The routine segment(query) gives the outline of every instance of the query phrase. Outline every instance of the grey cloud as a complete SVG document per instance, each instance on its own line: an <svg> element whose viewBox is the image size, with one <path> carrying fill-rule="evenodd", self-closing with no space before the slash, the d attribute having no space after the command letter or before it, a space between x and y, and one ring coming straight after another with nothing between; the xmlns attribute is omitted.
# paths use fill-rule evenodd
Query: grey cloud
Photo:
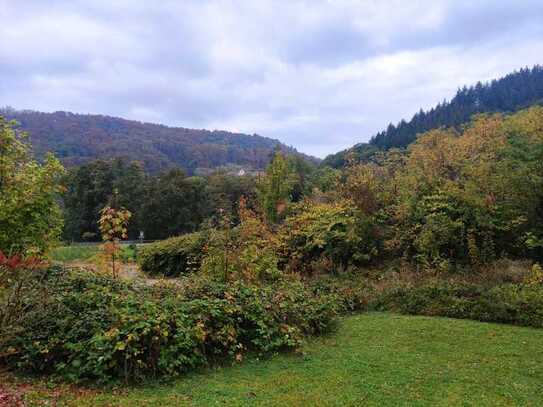
<svg viewBox="0 0 543 407"><path fill-rule="evenodd" d="M296 33L289 41L283 52L283 57L290 62L295 63L313 63L324 66L334 66L371 55L372 51L365 34L357 30L347 21L338 20L326 21L319 25L303 32Z"/></svg>
<svg viewBox="0 0 543 407"><path fill-rule="evenodd" d="M367 139L388 124L410 116L421 107L428 107L452 95L458 86L496 77L523 66L543 62L537 57L543 53L543 5L540 1L486 0L476 2L464 0L404 1L253 1L230 2L226 0L141 2L94 0L13 1L0 0L0 62L0 105L49 111L66 110L88 113L101 113L196 128L221 128L276 137L302 151L323 156Z"/></svg>

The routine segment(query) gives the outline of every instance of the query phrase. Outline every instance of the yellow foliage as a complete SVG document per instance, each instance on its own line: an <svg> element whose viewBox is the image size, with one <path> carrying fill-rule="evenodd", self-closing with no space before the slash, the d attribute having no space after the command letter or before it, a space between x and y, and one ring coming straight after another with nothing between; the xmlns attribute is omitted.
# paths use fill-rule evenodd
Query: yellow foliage
<svg viewBox="0 0 543 407"><path fill-rule="evenodd" d="M526 279L526 283L530 285L543 285L543 268L537 263L535 263L532 267L531 273L530 274Z"/></svg>

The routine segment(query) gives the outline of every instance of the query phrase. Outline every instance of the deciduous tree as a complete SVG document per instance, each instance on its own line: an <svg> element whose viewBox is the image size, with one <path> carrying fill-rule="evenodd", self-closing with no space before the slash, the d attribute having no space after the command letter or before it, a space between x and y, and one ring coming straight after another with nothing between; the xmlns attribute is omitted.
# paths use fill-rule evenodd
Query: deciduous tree
<svg viewBox="0 0 543 407"><path fill-rule="evenodd" d="M0 116L0 251L7 253L42 253L56 241L60 235L62 226L62 214L58 202L59 194L63 189L60 183L64 170L59 161L51 154L47 155L43 163L36 162L31 155L31 146L26 135L14 129L15 123L6 120Z"/></svg>

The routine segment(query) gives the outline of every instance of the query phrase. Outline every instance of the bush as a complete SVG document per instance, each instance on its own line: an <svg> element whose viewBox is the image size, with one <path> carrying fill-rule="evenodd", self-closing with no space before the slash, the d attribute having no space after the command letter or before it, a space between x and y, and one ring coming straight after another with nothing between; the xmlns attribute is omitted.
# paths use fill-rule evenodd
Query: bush
<svg viewBox="0 0 543 407"><path fill-rule="evenodd" d="M286 219L280 238L280 253L283 263L287 264L290 269L310 273L316 269L322 268L328 263L328 271L347 268L348 266L366 264L377 255L377 240L375 236L375 229L371 219L360 214L354 208L339 204L314 204L308 203L300 207L298 212Z"/></svg>
<svg viewBox="0 0 543 407"><path fill-rule="evenodd" d="M532 267L530 275L526 277L526 283L532 285L543 285L543 268L537 263L535 263Z"/></svg>
<svg viewBox="0 0 543 407"><path fill-rule="evenodd" d="M246 282L259 283L270 282L280 279L282 274L278 267L278 257L276 253L275 237L269 227L260 217L247 207L244 197L239 202L239 225L234 228L230 228L230 223L227 218L223 218L222 229L208 229L208 238L204 247L204 256L201 263L201 272L209 277L225 281L242 280Z"/></svg>
<svg viewBox="0 0 543 407"><path fill-rule="evenodd" d="M443 282L433 282L417 286L406 284L402 284L387 290L380 296L375 298L370 307L375 309L420 315L441 316L490 322L505 323L543 328L543 287L520 284L501 284L489 289L480 285Z"/></svg>
<svg viewBox="0 0 543 407"><path fill-rule="evenodd" d="M376 293L374 288L364 279L356 273L345 273L344 275L338 276L322 276L309 283L309 286L316 296L327 295L332 295L336 297L343 313L348 313L358 311L364 311L368 310L370 302L375 298Z"/></svg>
<svg viewBox="0 0 543 407"><path fill-rule="evenodd" d="M12 367L40 373L55 373L74 381L89 379L105 382L115 379L135 380L157 376L173 376L221 360L240 360L247 351L266 353L299 347L304 336L323 332L331 328L338 307L333 296L316 296L297 281L282 281L274 285L256 286L238 282L227 284L207 280L200 277L184 278L183 288L170 283L151 287L114 280L110 278L77 271L65 271L55 268L43 272L40 292L29 291L24 295L25 313L15 324L3 327L2 337L7 338L2 347L7 349L3 362Z"/></svg>
<svg viewBox="0 0 543 407"><path fill-rule="evenodd" d="M199 269L202 258L202 249L206 239L202 231L171 238L145 246L138 253L138 261L142 271L150 275L155 276L160 275L168 277L175 277L196 271Z"/></svg>
<svg viewBox="0 0 543 407"><path fill-rule="evenodd" d="M308 285L315 295L332 295L336 297L342 312L365 311L384 311L416 315L439 316L488 322L494 322L543 328L543 284L529 278L523 283L523 274L518 275L518 270L514 270L514 275L504 279L505 273L494 280L486 273L476 278L464 279L459 277L446 279L441 276L421 276L419 272L410 277L396 274L388 275L381 273L378 278L356 272L343 274L339 276L320 276L309 281ZM535 265L533 275L539 276L539 268Z"/></svg>

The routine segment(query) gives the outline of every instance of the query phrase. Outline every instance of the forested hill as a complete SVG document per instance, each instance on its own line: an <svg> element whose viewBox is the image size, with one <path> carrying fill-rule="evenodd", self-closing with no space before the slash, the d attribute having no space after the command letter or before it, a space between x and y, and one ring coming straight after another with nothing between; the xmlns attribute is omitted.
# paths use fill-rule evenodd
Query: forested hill
<svg viewBox="0 0 543 407"><path fill-rule="evenodd" d="M297 154L296 150L281 143L277 140L259 136L223 131L211 131L169 127L162 125L146 123L108 116L75 114L67 112L44 113L33 111L19 111L8 108L0 109L0 115L16 120L21 124L18 128L29 132L35 155L40 159L47 152L51 151L67 166L79 165L98 158L104 159L120 157L141 162L149 172L158 172L167 168L180 167L190 173L205 172L218 167L238 166L246 170L259 170L265 168L276 148L288 153ZM313 157L303 156L310 160L317 160Z"/></svg>
<svg viewBox="0 0 543 407"><path fill-rule="evenodd" d="M375 151L406 147L416 139L417 134L439 127L454 127L468 122L471 116L478 113L497 112L512 112L537 103L543 103L543 66L537 65L531 69L525 68L499 79L486 83L478 82L475 86L460 88L450 102L446 101L427 111L420 110L409 122L402 120L396 125L390 124L387 129L375 135L369 142L356 145L352 148L326 157L322 164L334 167L340 167L344 165L347 153L352 152L356 158L362 160L371 156Z"/></svg>

